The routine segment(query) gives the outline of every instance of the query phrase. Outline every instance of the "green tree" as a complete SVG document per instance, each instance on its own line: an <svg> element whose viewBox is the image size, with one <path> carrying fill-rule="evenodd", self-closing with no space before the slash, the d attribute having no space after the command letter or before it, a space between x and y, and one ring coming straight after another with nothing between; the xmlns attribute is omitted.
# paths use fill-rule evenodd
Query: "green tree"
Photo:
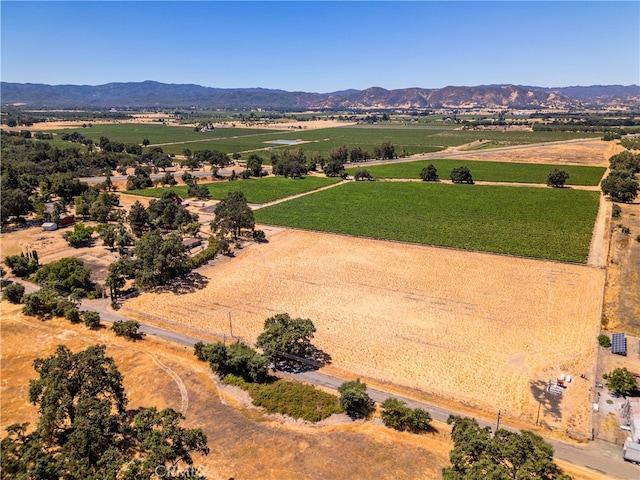
<svg viewBox="0 0 640 480"><path fill-rule="evenodd" d="M555 168L550 171L547 178L547 185L556 188L562 187L565 185L566 181L569 177L569 173L567 171Z"/></svg>
<svg viewBox="0 0 640 480"><path fill-rule="evenodd" d="M116 236L116 228L112 225L104 223L97 226L96 229L98 233L100 238L105 246L113 250L115 244Z"/></svg>
<svg viewBox="0 0 640 480"><path fill-rule="evenodd" d="M187 271L189 264L189 258L182 242L182 237L177 233L172 233L165 240L157 229L144 234L135 248L134 253L136 260L136 271L135 276L136 284L140 286L147 286L162 283Z"/></svg>
<svg viewBox="0 0 640 480"><path fill-rule="evenodd" d="M452 466L443 469L443 480L472 480L489 478L499 480L534 478L542 478L550 480L570 480L553 461L553 448L539 436L529 431L515 432L499 429L493 436L489 427L480 428L475 419L451 415L446 423L453 425L451 435L454 446L449 455Z"/></svg>
<svg viewBox="0 0 640 480"><path fill-rule="evenodd" d="M131 340L133 340L141 338L141 335L139 331L140 323L136 321L132 320L122 321L121 320L113 322L111 329L115 334L117 336L121 336Z"/></svg>
<svg viewBox="0 0 640 480"><path fill-rule="evenodd" d="M174 230L179 229L183 224L190 223L197 220L197 216L190 214L182 204L182 199L174 192L169 190L162 193L160 199L151 200L147 209L148 217L148 223L153 227Z"/></svg>
<svg viewBox="0 0 640 480"><path fill-rule="evenodd" d="M634 201L637 196L640 189L639 183L629 171L623 170L613 170L601 183L601 189L603 193L611 198L611 200L624 203L630 203Z"/></svg>
<svg viewBox="0 0 640 480"><path fill-rule="evenodd" d="M166 172L163 177L162 176L161 183L162 185L166 185L173 186L177 184L177 182L174 177L172 173L168 172Z"/></svg>
<svg viewBox="0 0 640 480"><path fill-rule="evenodd" d="M5 257L5 264L11 269L11 273L19 277L26 277L37 271L40 267L36 251L34 250L26 255L22 252L18 255L13 255Z"/></svg>
<svg viewBox="0 0 640 480"><path fill-rule="evenodd" d="M369 415L372 409L373 403L367 392L366 384L357 379L358 380L345 382L337 389L340 394L340 406L349 414L356 417L361 416L365 417Z"/></svg>
<svg viewBox="0 0 640 480"><path fill-rule="evenodd" d="M74 224L73 230L65 232L62 237L67 241L69 245L77 248L79 247L88 246L92 241L92 237L95 230L93 227L89 227L79 222Z"/></svg>
<svg viewBox="0 0 640 480"><path fill-rule="evenodd" d="M19 283L13 282L6 286L3 290L2 294L4 299L5 299L12 303L16 304L20 304L25 292L25 287Z"/></svg>
<svg viewBox="0 0 640 480"><path fill-rule="evenodd" d="M432 164L429 164L429 165L421 170L420 174L420 178L424 181L433 182L437 182L439 178L438 176L436 167Z"/></svg>
<svg viewBox="0 0 640 480"><path fill-rule="evenodd" d="M373 180L373 176L370 174L368 170L364 169L359 169L354 175L354 180L357 181L362 181L366 180L371 181Z"/></svg>
<svg viewBox="0 0 640 480"><path fill-rule="evenodd" d="M460 167L456 167L450 172L450 177L453 183L462 184L473 184L474 182L470 170L466 167L462 166Z"/></svg>
<svg viewBox="0 0 640 480"><path fill-rule="evenodd" d="M148 228L149 222L149 215L146 208L137 200L131 207L127 219L129 223L131 230L136 237L140 238Z"/></svg>
<svg viewBox="0 0 640 480"><path fill-rule="evenodd" d="M89 210L91 219L100 223L104 223L108 221L109 214L113 207L113 200L111 196L108 192L101 192L96 199L92 204Z"/></svg>
<svg viewBox="0 0 640 480"><path fill-rule="evenodd" d="M605 334L601 334L599 335L598 336L598 342L602 347L607 348L611 347L611 340L609 336Z"/></svg>
<svg viewBox="0 0 640 480"><path fill-rule="evenodd" d="M126 284L125 273L126 268L121 258L119 260L109 265L107 275L105 282L105 286L109 287L110 291L110 296L113 302L117 300L121 288Z"/></svg>
<svg viewBox="0 0 640 480"><path fill-rule="evenodd" d="M15 217L19 218L28 214L34 210L34 206L26 193L20 189L3 189L2 194L2 202L0 202L0 213L3 223L7 223L11 217Z"/></svg>
<svg viewBox="0 0 640 480"><path fill-rule="evenodd" d="M251 171L251 175L255 177L262 177L262 171L263 159L258 155L252 152L247 159L247 169Z"/></svg>
<svg viewBox="0 0 640 480"><path fill-rule="evenodd" d="M54 262L43 265L34 275L34 281L43 286L47 286L62 291L67 294L75 294L83 296L90 291L94 290L95 286L90 280L91 270L83 265L82 260L72 257L67 257Z"/></svg>
<svg viewBox="0 0 640 480"><path fill-rule="evenodd" d="M207 439L200 429L185 429L178 424L185 417L171 409L159 411L154 408L143 409L133 417L125 412L128 402L123 386L123 378L112 358L105 356L105 345L95 345L75 354L63 345L58 348L53 356L34 360L34 367L40 378L30 381L29 400L38 407L40 416L35 430L27 435L28 424L14 424L7 429L8 434L2 441L3 479L54 479L63 478L71 480L126 479L150 480L157 477L158 467L165 473L172 467L178 467L182 470L193 465L192 452L208 454ZM202 479L197 474L189 478Z"/></svg>
<svg viewBox="0 0 640 480"><path fill-rule="evenodd" d="M309 356L313 350L311 340L317 330L310 319L304 319L300 318L292 319L288 313L281 313L269 318L264 321L264 331L258 336L256 344L259 348L262 348L266 355L272 362L276 362L280 356L278 352L305 358Z"/></svg>
<svg viewBox="0 0 640 480"><path fill-rule="evenodd" d="M227 197L219 202L214 211L215 217L211 224L212 231L219 233L222 237L227 232L231 232L234 240L238 238L243 230L253 231L255 226L255 221L253 212L248 205L246 198L243 192L239 191L233 191L228 193Z"/></svg>
<svg viewBox="0 0 640 480"><path fill-rule="evenodd" d="M98 328L100 325L100 313L93 311L85 311L83 314L83 319L86 326L92 329Z"/></svg>
<svg viewBox="0 0 640 480"><path fill-rule="evenodd" d="M383 410L381 414L385 426L401 431L409 431L413 433L419 433L428 431L432 428L430 424L432 419L428 412L420 408L412 409L407 407L406 403L394 398L388 398L382 405Z"/></svg>
<svg viewBox="0 0 640 480"><path fill-rule="evenodd" d="M188 196L193 197L199 200L204 200L210 198L210 194L209 190L206 185L199 185L194 183L193 185L188 188Z"/></svg>
<svg viewBox="0 0 640 480"><path fill-rule="evenodd" d="M611 372L603 374L603 377L606 381L607 388L616 393L622 395L628 395L637 389L637 381L634 375L628 371L626 367L622 368L616 368Z"/></svg>

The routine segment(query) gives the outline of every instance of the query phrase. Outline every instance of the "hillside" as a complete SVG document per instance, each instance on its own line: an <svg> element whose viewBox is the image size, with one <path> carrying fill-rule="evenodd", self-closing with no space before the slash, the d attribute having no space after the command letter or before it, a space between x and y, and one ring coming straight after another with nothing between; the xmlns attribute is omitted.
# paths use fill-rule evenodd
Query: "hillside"
<svg viewBox="0 0 640 480"><path fill-rule="evenodd" d="M374 87L363 90L348 90L330 93L293 92L262 88L222 89L189 84L168 84L151 81L144 82L112 83L97 86L77 85L55 85L1 82L2 104L7 105L19 105L31 108L188 108L253 109L257 108L287 110L322 109L343 110L366 109L403 109L497 107L520 108L577 108L602 107L640 109L640 86L579 86L556 88L508 85L450 86L438 89L409 88L390 90Z"/></svg>

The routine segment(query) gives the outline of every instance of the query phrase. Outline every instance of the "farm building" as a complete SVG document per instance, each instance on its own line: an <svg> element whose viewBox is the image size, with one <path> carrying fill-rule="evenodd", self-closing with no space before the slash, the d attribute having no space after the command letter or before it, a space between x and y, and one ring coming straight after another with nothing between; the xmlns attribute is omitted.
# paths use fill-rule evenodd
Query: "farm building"
<svg viewBox="0 0 640 480"><path fill-rule="evenodd" d="M200 239L194 238L184 238L182 242L185 247L189 250L190 250L196 247L201 246L202 242Z"/></svg>
<svg viewBox="0 0 640 480"><path fill-rule="evenodd" d="M75 221L73 216L69 215L71 216L62 216L60 217L59 226L62 227L68 226L74 224Z"/></svg>
<svg viewBox="0 0 640 480"><path fill-rule="evenodd" d="M46 222L42 224L42 227L43 231L53 231L57 230L58 227L56 223L50 222Z"/></svg>
<svg viewBox="0 0 640 480"><path fill-rule="evenodd" d="M633 443L640 443L640 398L636 397L628 397L622 407L622 412L623 424L630 428L631 435Z"/></svg>

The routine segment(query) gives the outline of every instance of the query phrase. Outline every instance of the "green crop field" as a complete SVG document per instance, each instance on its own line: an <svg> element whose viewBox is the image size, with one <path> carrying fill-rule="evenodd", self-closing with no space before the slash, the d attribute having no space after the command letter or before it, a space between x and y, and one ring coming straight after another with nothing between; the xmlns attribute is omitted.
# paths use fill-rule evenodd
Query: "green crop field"
<svg viewBox="0 0 640 480"><path fill-rule="evenodd" d="M212 199L225 199L229 191L243 191L249 203L261 204L313 190L339 182L341 179L310 176L299 179L293 179L272 176L255 179L228 181L221 181L205 184L209 190ZM160 198L164 191L172 190L183 198L187 198L187 186L176 186L168 188L156 188L124 192L130 194Z"/></svg>
<svg viewBox="0 0 640 480"><path fill-rule="evenodd" d="M351 176L359 169L365 169L376 178L407 179L417 179L422 169L431 163L435 166L441 179L448 180L451 170L456 167L464 166L468 167L475 181L513 182L546 184L548 174L554 167L568 172L570 176L566 183L568 185L580 185L597 186L605 171L605 167L575 166L479 161L444 159L436 159L412 162L401 162L375 166L368 166L363 162L361 166L346 169Z"/></svg>
<svg viewBox="0 0 640 480"><path fill-rule="evenodd" d="M353 182L255 211L256 222L381 239L404 241L415 243L582 263L586 262L593 228L598 208L599 192L564 189L546 189L518 187L413 183Z"/></svg>
<svg viewBox="0 0 640 480"><path fill-rule="evenodd" d="M326 158L332 149L344 145L349 149L358 146L372 153L374 147L388 141L393 143L398 154L404 149L408 155L435 152L450 146L458 146L478 140L487 141L482 147L508 146L602 136L596 133L568 132L538 132L520 131L506 132L494 131L456 130L454 125L427 126L421 125L364 125L310 130L296 129L269 130L246 128L217 128L208 132L195 132L192 127L167 126L160 124L128 124L122 123L53 131L59 135L76 131L97 143L102 136L118 142L140 144L145 137L153 145L160 145L166 153L180 155L185 147L191 150L215 149L229 153L246 153L267 148L275 150L289 147L265 143L277 139L300 139L305 143L295 146L309 152L318 152ZM269 150L260 152L268 163L270 155Z"/></svg>

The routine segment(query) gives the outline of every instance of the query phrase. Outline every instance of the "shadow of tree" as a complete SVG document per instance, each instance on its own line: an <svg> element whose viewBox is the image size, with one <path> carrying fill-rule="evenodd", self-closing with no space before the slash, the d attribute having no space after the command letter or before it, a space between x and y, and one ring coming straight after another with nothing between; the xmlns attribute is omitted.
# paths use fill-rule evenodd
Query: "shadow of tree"
<svg viewBox="0 0 640 480"><path fill-rule="evenodd" d="M322 350L312 345L310 354L305 358L298 357L294 358L285 358L281 357L273 363L274 370L278 370L290 373L300 373L317 370L322 367L331 363L332 360L330 355Z"/></svg>
<svg viewBox="0 0 640 480"><path fill-rule="evenodd" d="M203 289L207 286L209 279L196 272L190 272L186 274L168 281L161 285L150 288L149 291L155 293L172 293L176 295L180 295L194 292Z"/></svg>
<svg viewBox="0 0 640 480"><path fill-rule="evenodd" d="M542 410L540 414L540 418L543 418L545 414L551 415L552 418L557 421L561 420L562 416L560 405L562 401L562 395L548 391L548 383L539 379L538 381L530 383L530 390L533 396L540 405Z"/></svg>

